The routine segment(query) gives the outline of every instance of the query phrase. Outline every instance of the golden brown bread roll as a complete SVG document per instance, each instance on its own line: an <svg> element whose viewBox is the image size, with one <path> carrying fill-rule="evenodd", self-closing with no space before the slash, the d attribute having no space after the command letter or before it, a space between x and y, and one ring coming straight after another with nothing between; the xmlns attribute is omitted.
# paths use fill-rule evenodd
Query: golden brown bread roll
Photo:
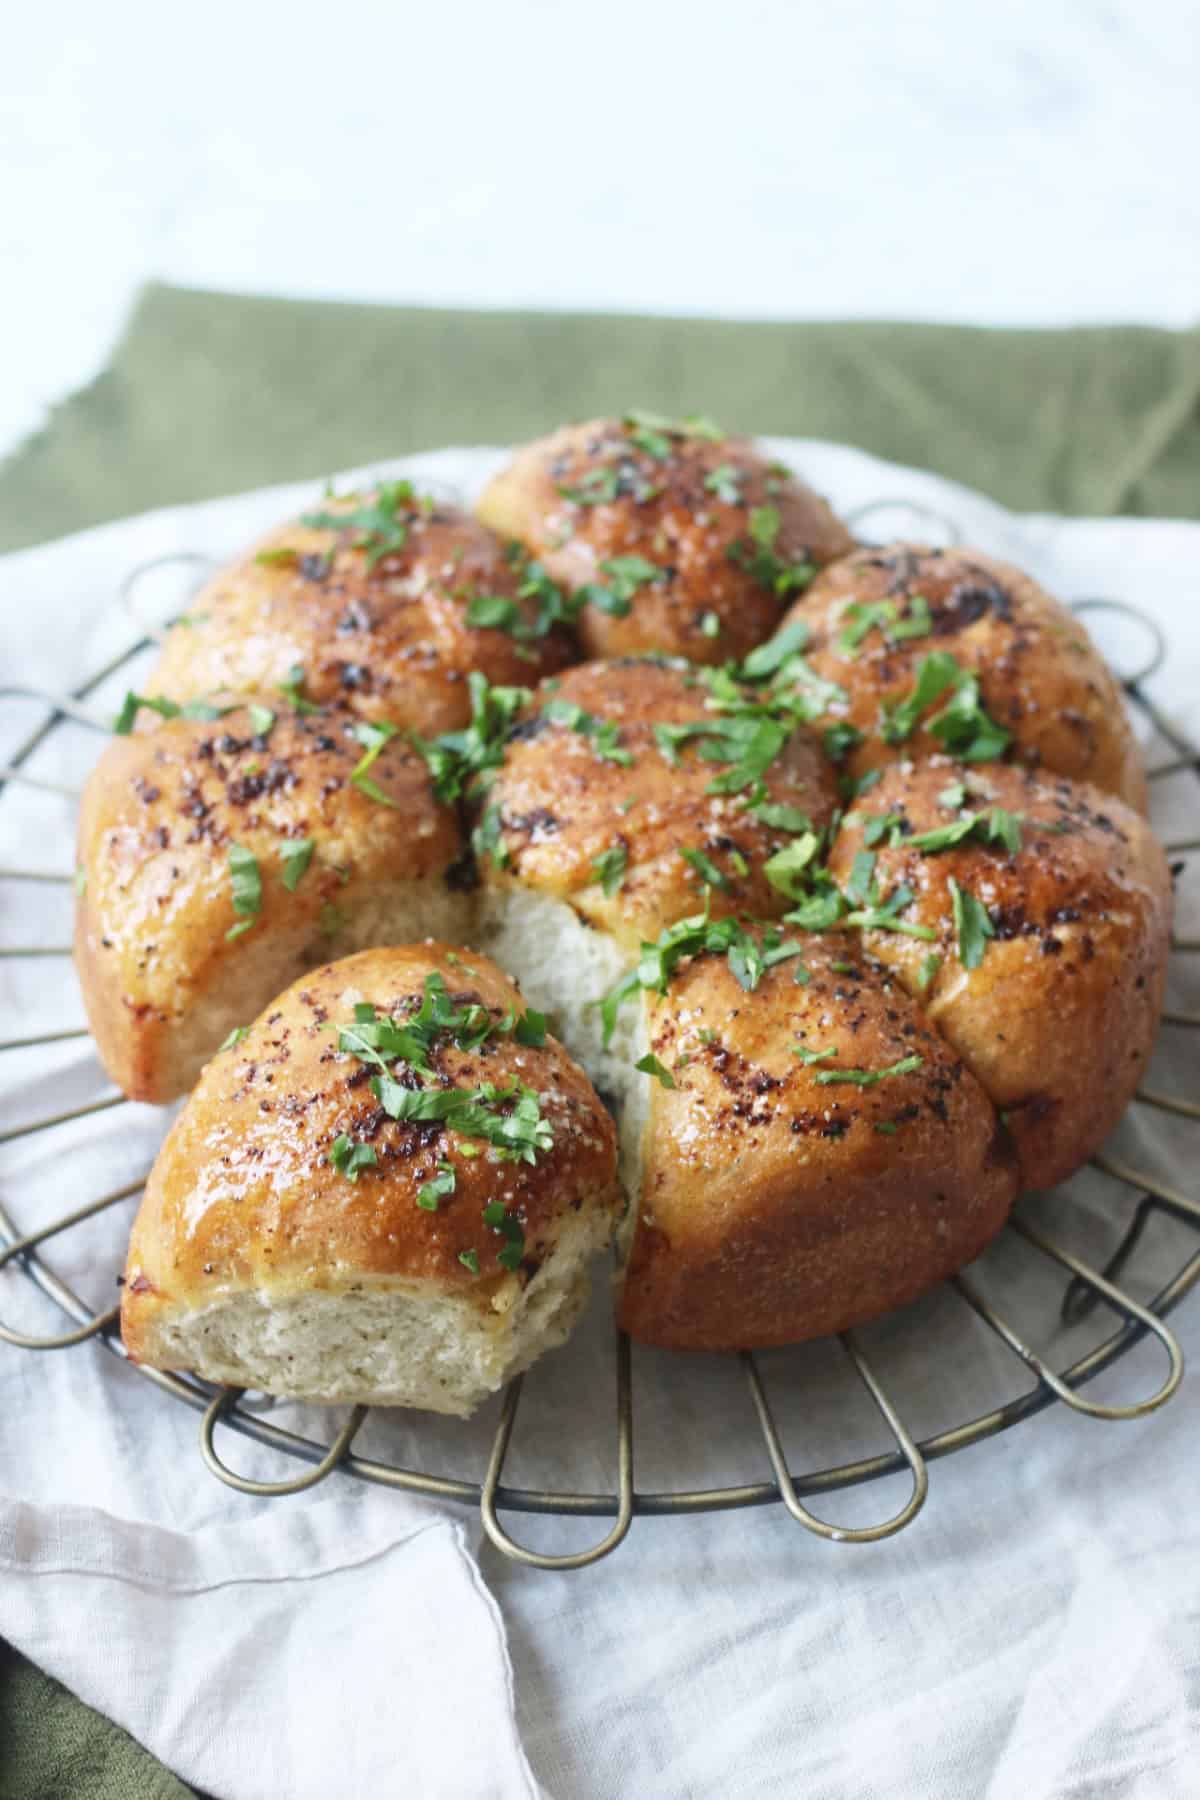
<svg viewBox="0 0 1200 1800"><path fill-rule="evenodd" d="M498 683L528 683L569 663L578 653L560 618L560 596L525 592L529 579L484 524L453 507L423 502L408 482L392 482L367 495L327 500L303 520L279 528L216 576L198 595L185 621L172 628L146 691L179 701L267 692L298 684L309 701L346 704L365 719L384 719L429 736L461 726L469 718L468 673L477 669Z"/></svg>
<svg viewBox="0 0 1200 1800"><path fill-rule="evenodd" d="M840 935L803 937L800 956L776 962L748 994L724 955L700 954L678 968L662 996L647 994L649 1050L664 1074L644 1074L643 1118L624 1127L640 1194L619 1304L619 1322L638 1340L676 1349L731 1350L794 1342L841 1330L909 1301L973 1258L1002 1226L1018 1191L1012 1144L979 1085L901 987L862 958L857 944Z"/></svg>
<svg viewBox="0 0 1200 1800"><path fill-rule="evenodd" d="M812 634L806 660L817 674L842 688L845 698L830 708L830 718L851 727L864 738L846 754L845 770L855 780L896 760L952 752L985 761L1000 756L1095 784L1145 813L1148 793L1142 759L1116 682L1078 619L1021 570L975 551L895 544L884 548L861 549L821 573L784 623L804 620ZM945 712L963 678L975 677L985 719L970 706L971 690L964 688L948 718ZM922 705L918 684L923 675L931 697Z"/></svg>
<svg viewBox="0 0 1200 1800"><path fill-rule="evenodd" d="M466 927L470 900L447 883L464 846L455 813L434 800L424 762L401 741L339 709L297 716L277 702L232 710L218 720L170 718L152 732L114 738L86 784L80 815L75 955L87 1013L101 1059L115 1082L133 1098L161 1103L185 1091L231 1029L243 1025L302 971L341 951Z"/></svg>
<svg viewBox="0 0 1200 1800"><path fill-rule="evenodd" d="M743 438L725 436L704 420L676 423L638 414L570 426L524 448L491 483L478 503L479 516L502 536L516 540L577 598L587 597L577 625L587 655L608 657L655 650L710 665L739 657L773 633L789 596L801 591L818 568L851 548L854 541L826 504L783 465L774 464Z"/></svg>
<svg viewBox="0 0 1200 1800"><path fill-rule="evenodd" d="M537 709L516 725L486 796L481 829L485 940L500 962L514 971L534 1003L549 1010L574 1053L601 1058L594 1003L661 928L708 905L712 917L741 913L767 918L780 915L793 901L767 874L803 844L813 856L838 799L832 770L810 732L788 720L715 711L707 682L686 664L624 658L581 665L539 691ZM589 1062L601 1080L604 1062Z"/></svg>
<svg viewBox="0 0 1200 1800"><path fill-rule="evenodd" d="M1135 1091L1152 1049L1165 988L1173 899L1167 859L1144 819L1121 801L1092 787L1004 765L970 768L937 758L893 766L843 823L829 858L830 873L858 908L894 910L896 918L865 932L865 948L924 1002L926 1013L997 1104L1018 1146L1025 1187L1052 1187L1080 1167L1114 1127Z"/></svg>
<svg viewBox="0 0 1200 1800"><path fill-rule="evenodd" d="M614 1128L585 1075L527 1012L515 986L486 958L429 944L367 951L304 976L209 1065L158 1156L132 1234L122 1308L123 1340L135 1360L160 1368L189 1368L209 1379L311 1400L410 1405L464 1415L543 1350L564 1340L587 1295L587 1260L607 1242L619 1205Z"/></svg>

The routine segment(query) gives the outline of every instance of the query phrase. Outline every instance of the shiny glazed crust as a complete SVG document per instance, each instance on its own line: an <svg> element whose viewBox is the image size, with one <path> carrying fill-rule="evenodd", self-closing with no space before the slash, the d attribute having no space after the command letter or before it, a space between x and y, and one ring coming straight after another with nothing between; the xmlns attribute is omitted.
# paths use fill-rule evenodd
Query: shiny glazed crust
<svg viewBox="0 0 1200 1800"><path fill-rule="evenodd" d="M1079 620L1019 569L973 550L933 550L909 544L859 550L822 572L787 617L806 621L813 633L807 660L820 675L844 688L848 702L831 710L866 734L866 741L847 757L846 771L855 778L903 757L920 758L946 749L924 726L947 702L945 694L927 708L917 729L898 747L885 743L878 731L881 705L911 694L920 663L932 651L950 652L962 668L978 674L984 708L1013 735L1010 759L1094 784L1145 813L1149 801L1144 768L1117 684ZM933 629L929 634L896 641L876 626L852 649L839 649L838 640L856 618L850 607L891 603L902 620L918 595L927 602Z"/></svg>
<svg viewBox="0 0 1200 1800"><path fill-rule="evenodd" d="M533 1164L462 1153L463 1140L439 1123L389 1119L372 1092L364 1063L337 1050L337 1027L353 1024L355 1003L370 1000L381 1014L418 1005L426 975L437 970L456 1004L481 1003L497 1018L523 1003L515 986L488 959L435 944L367 951L304 976L254 1023L244 1041L214 1058L160 1151L134 1226L124 1288L121 1331L132 1357L162 1363L149 1346L165 1319L197 1312L220 1298L250 1292L275 1301L312 1291L344 1292L367 1278L419 1283L426 1293L467 1297L483 1318L511 1303L583 1209L615 1217L621 1203L615 1176L615 1129L586 1077L552 1038L536 1050L508 1035L490 1037L479 1051L436 1048L430 1062L444 1084L465 1087L518 1080L535 1089L555 1141ZM484 1206L499 1200L522 1223L527 1256L514 1273L497 1263L504 1236L481 1220ZM379 1161L351 1180L328 1161L332 1145L341 1133L372 1146ZM431 1212L417 1205L417 1192L447 1161L455 1171L456 1189ZM479 1261L478 1276L459 1259L472 1250Z"/></svg>
<svg viewBox="0 0 1200 1800"><path fill-rule="evenodd" d="M627 617L612 617L594 605L584 607L577 627L586 655L601 658L655 650L708 665L740 657L774 632L786 603L771 580L730 558L752 555L751 516L757 509L774 508L779 522L772 549L780 567L821 566L852 548L854 541L823 499L781 465L774 465L744 438L644 433L611 419L570 426L522 449L487 488L478 505L479 516L503 537L517 540L572 593L590 584L611 584L612 576L602 565L614 558L637 556L662 572L637 587ZM611 497L583 504L564 491ZM659 455L641 446L658 438Z"/></svg>
<svg viewBox="0 0 1200 1800"><path fill-rule="evenodd" d="M560 626L522 643L504 630L469 626L466 612L472 597L499 596L516 602L527 624L536 618L536 601L518 598L523 576L505 557L501 543L478 520L450 506L400 508L406 531L404 546L369 566L368 549L354 547L358 531L319 529L296 522L281 527L227 567L196 597L186 622L171 629L147 690L178 700L272 692L299 666L309 700L345 703L363 718L384 719L429 736L465 725L470 715L467 673L479 669L497 684L528 684L572 661L578 655L569 633ZM344 500L322 504L335 511L352 509Z"/></svg>
<svg viewBox="0 0 1200 1800"><path fill-rule="evenodd" d="M75 957L88 1018L102 1062L116 1083L133 1098L161 1103L186 1090L231 1026L244 1024L300 971L355 943L360 930L391 931L385 900L422 901L442 919L463 915L463 900L446 887L446 874L463 850L454 812L434 799L424 761L398 738L387 744L369 772L383 803L349 781L364 748L353 736L354 717L341 709L298 717L276 700L275 723L260 737L244 708L213 722L175 718L148 732L113 738L87 782L81 807L77 857L83 889L76 906ZM262 906L243 933L229 937L245 917L236 911L229 849L236 844L257 858ZM291 892L285 884L285 854L303 838L313 841L311 859Z"/></svg>
<svg viewBox="0 0 1200 1800"><path fill-rule="evenodd" d="M994 763L970 769L938 759L892 767L845 821L830 855L830 871L844 887L872 815L893 815L908 836L945 826L957 816L938 796L961 780L971 810L999 806L1023 818L1021 850L971 841L931 855L901 842L878 844L875 878L881 897L907 884L915 898L900 916L935 933L932 943L882 929L865 932L865 948L922 998L928 1015L1001 1109L1019 1149L1024 1187L1052 1187L1079 1168L1114 1128L1139 1083L1152 1049L1163 1000L1173 906L1171 880L1164 853L1141 815L1097 789ZM984 906L994 928L978 967L967 969L961 959L951 881ZM941 958L934 980L922 990L922 965L930 954Z"/></svg>
<svg viewBox="0 0 1200 1800"><path fill-rule="evenodd" d="M795 963L776 964L751 995L742 991L723 958L701 955L680 971L665 996L649 1002L650 1048L674 1078L673 1089L653 1081L643 1148L642 1197L619 1304L619 1323L640 1341L677 1349L726 1350L795 1342L846 1328L909 1301L973 1258L1003 1225L1017 1192L1013 1149L982 1089L904 991L860 956L853 941L836 935L805 940L806 985L797 984ZM916 1054L921 1066L866 1087L820 1081L831 1070L879 1071ZM793 1051L798 1043L820 1059L808 1065Z"/></svg>
<svg viewBox="0 0 1200 1800"><path fill-rule="evenodd" d="M711 889L712 916L740 913L773 918L793 903L767 881L762 864L793 836L763 824L745 804L747 794L708 794L707 787L729 766L701 758L694 739L680 747L673 765L655 740L654 726L714 719L702 680L685 666L630 659L579 665L537 696L539 710L551 697L579 706L593 717L619 724L619 749L631 758L628 765L601 758L586 734L533 713L517 727L485 804L499 810L505 859L485 859L484 882L493 889L526 888L569 903L580 915L630 949L657 936L662 927L705 907L705 876L680 854L685 848L705 854L728 885ZM766 799L806 813L819 832L829 823L838 800L833 773L814 737L800 726L765 772ZM595 859L612 850L623 850L627 861L620 887L609 897L596 877Z"/></svg>

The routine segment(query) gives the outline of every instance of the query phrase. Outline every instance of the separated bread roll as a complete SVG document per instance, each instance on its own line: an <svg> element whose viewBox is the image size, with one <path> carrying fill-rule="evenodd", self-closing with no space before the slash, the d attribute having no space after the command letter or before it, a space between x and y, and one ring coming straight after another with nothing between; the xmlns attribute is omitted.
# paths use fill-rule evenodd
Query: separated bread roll
<svg viewBox="0 0 1200 1800"><path fill-rule="evenodd" d="M743 438L726 436L703 419L676 423L635 413L620 421L597 421L563 428L526 448L490 483L478 505L479 516L503 536L516 540L582 604L577 627L587 655L604 657L656 650L711 665L738 658L773 633L789 597L803 590L818 568L851 548L854 541L825 502L782 465L772 463Z"/></svg>
<svg viewBox="0 0 1200 1800"><path fill-rule="evenodd" d="M818 854L818 839L831 821L838 797L832 771L811 733L790 719L716 710L706 680L687 664L627 659L581 665L540 690L536 709L514 727L485 800L480 828L484 941L535 1002L551 1013L569 1046L605 1081L597 1001L662 928L689 914L778 916L792 904L786 865ZM727 688L734 704L756 705L750 691Z"/></svg>
<svg viewBox="0 0 1200 1800"><path fill-rule="evenodd" d="M632 1076L643 1085L640 1110L632 1093L623 1135L637 1203L619 1303L619 1323L638 1340L674 1349L735 1350L795 1342L844 1329L911 1300L972 1259L1002 1227L1017 1194L1014 1150L982 1089L902 988L864 960L852 940L812 936L764 972L753 992L746 992L727 954L702 953L678 967L663 995L645 994L649 1051L658 1071Z"/></svg>
<svg viewBox="0 0 1200 1800"><path fill-rule="evenodd" d="M562 667L578 654L562 618L561 596L549 589L528 593L528 578L484 525L458 509L422 500L408 482L391 482L364 496L341 496L271 534L202 589L186 619L171 629L147 691L178 701L290 690L319 703L343 702L364 718L386 720L429 736L464 725L470 715L467 674L478 669L496 683L529 682Z"/></svg>
<svg viewBox="0 0 1200 1800"><path fill-rule="evenodd" d="M302 978L210 1064L158 1156L134 1227L124 1288L121 1332L134 1360L160 1368L189 1368L208 1379L307 1400L406 1405L462 1415L568 1333L586 1298L588 1261L607 1241L620 1205L614 1129L587 1078L525 1008L515 985L485 958L431 944L367 951Z"/></svg>
<svg viewBox="0 0 1200 1800"><path fill-rule="evenodd" d="M1017 1143L1024 1187L1051 1188L1081 1166L1115 1126L1137 1087L1152 1050L1164 993L1173 904L1170 875L1163 851L1139 813L1094 788L998 764L976 769L934 759L891 768L844 822L829 857L830 873L868 922L864 947L922 999L927 1014L987 1091Z"/></svg>
<svg viewBox="0 0 1200 1800"><path fill-rule="evenodd" d="M855 730L843 734L846 771L855 779L898 759L950 753L985 762L1001 755L1055 774L1086 780L1144 812L1148 803L1144 768L1118 686L1080 621L1020 570L977 552L900 544L856 552L822 573L787 618L806 621L813 635L807 658L812 669L843 691L830 707L830 719Z"/></svg>
<svg viewBox="0 0 1200 1800"><path fill-rule="evenodd" d="M105 1069L130 1098L162 1103L185 1091L230 1031L245 1024L298 974L342 950L467 928L470 900L452 885L463 846L454 810L435 801L424 761L386 728L361 724L342 709L302 715L252 702L216 720L170 718L151 733L117 737L108 747L85 787L79 825L75 956L89 1022Z"/></svg>

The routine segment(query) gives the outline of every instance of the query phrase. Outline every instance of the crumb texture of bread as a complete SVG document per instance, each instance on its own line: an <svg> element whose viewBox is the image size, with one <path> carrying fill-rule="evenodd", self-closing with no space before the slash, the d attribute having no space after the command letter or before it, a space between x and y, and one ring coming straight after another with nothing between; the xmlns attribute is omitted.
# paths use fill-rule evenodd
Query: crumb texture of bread
<svg viewBox="0 0 1200 1800"><path fill-rule="evenodd" d="M787 598L802 590L818 568L853 548L854 540L823 499L784 466L773 463L745 438L679 427L648 428L631 418L570 425L522 449L488 486L478 504L478 515L502 536L519 541L556 581L576 595L604 590L579 613L578 629L586 656L605 657L651 652L683 656L700 665L740 658L774 633Z"/></svg>
<svg viewBox="0 0 1200 1800"><path fill-rule="evenodd" d="M277 710L236 709L217 721L179 717L111 742L87 782L81 807L77 861L85 879L76 907L75 958L89 1021L104 1067L126 1094L160 1104L184 1093L230 1030L245 1025L298 975L338 954L378 944L468 933L473 903L447 881L464 849L456 814L434 799L424 761L398 738L384 745L362 787L350 779L364 754L352 716L338 709L299 716L280 704ZM251 886L258 881L257 911L239 913L232 858L249 858Z"/></svg>
<svg viewBox="0 0 1200 1800"><path fill-rule="evenodd" d="M1075 1173L1113 1130L1137 1088L1151 1053L1164 997L1173 908L1172 882L1164 853L1143 817L1114 796L1085 785L999 764L971 767L936 759L891 768L844 822L830 853L830 871L841 885L852 878L856 857L873 855L872 877L882 899L904 888L913 896L899 916L924 938L891 929L867 929L864 947L922 1000L929 1017L1000 1108L1019 1149L1024 1186L1048 1189ZM911 841L977 813L988 819L997 807L1018 822L1020 848L973 838L932 852ZM891 821L871 852L863 841L873 821Z"/></svg>
<svg viewBox="0 0 1200 1800"><path fill-rule="evenodd" d="M646 1074L645 1124L631 1123L626 1153L640 1159L637 1215L628 1236L618 1320L637 1340L676 1349L733 1350L795 1342L841 1330L908 1302L971 1260L1002 1227L1017 1194L1014 1148L982 1089L912 1000L839 933L806 944L801 985L794 961L775 964L748 996L721 955L699 955L679 971L666 994L648 1000L648 1043L669 1081Z"/></svg>
<svg viewBox="0 0 1200 1800"><path fill-rule="evenodd" d="M300 1398L415 1405L464 1413L568 1331L587 1293L587 1262L610 1238L621 1209L615 1128L588 1079L552 1036L526 1042L514 1029L526 1006L512 981L480 954L436 943L365 951L303 977L209 1065L159 1153L133 1228L124 1286L121 1331L133 1359ZM505 1118L517 1101L536 1110L539 1136L532 1160L445 1114L401 1111L372 1080L372 1055L341 1047L344 1033L363 1029L364 1013L402 1029L435 990L462 1025L433 1031L420 1079L403 1058L392 1065L397 1090L454 1095Z"/></svg>
<svg viewBox="0 0 1200 1800"><path fill-rule="evenodd" d="M525 685L575 660L579 650L561 623L540 631L537 600L522 592L526 577L485 524L454 507L427 503L405 483L391 483L371 494L323 501L315 511L274 531L219 573L197 596L187 621L171 628L146 691L178 701L270 694L298 676L309 701L345 705L363 718L387 721L429 737L467 725L470 714L467 674L478 669L494 683ZM471 604L485 599L507 603L508 629L470 623ZM355 522L374 514L374 528Z"/></svg>
<svg viewBox="0 0 1200 1800"><path fill-rule="evenodd" d="M784 622L804 621L812 633L807 662L823 678L838 685L846 698L831 708L831 720L853 726L863 738L846 756L846 772L856 780L901 758L918 759L948 751L948 743L929 729L952 695L945 689L919 710L913 727L899 742L888 742L879 730L883 712L913 695L921 666L930 655L951 656L964 674L976 678L985 712L1011 737L1010 760L1093 784L1145 813L1149 805L1144 763L1119 688L1081 620L1018 568L969 548L937 549L902 543L854 552L823 571Z"/></svg>

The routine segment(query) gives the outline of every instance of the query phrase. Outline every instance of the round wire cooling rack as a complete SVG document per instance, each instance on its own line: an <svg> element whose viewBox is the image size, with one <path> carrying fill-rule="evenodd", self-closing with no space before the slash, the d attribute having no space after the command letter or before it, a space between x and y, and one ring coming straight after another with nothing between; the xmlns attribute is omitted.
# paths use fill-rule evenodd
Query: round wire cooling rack
<svg viewBox="0 0 1200 1800"><path fill-rule="evenodd" d="M928 1464L1004 1431L1056 1404L1101 1421L1140 1418L1171 1400L1183 1376L1183 1355L1165 1319L1200 1279L1200 1248L1193 1250L1147 1303L1138 1302L1117 1281L1134 1259L1152 1215L1162 1214L1200 1232L1200 1200L1104 1151L1091 1159L1094 1168L1139 1196L1130 1222L1102 1268L1093 1267L1019 1215L1006 1228L1066 1277L1057 1307L1064 1326L1077 1324L1102 1302L1122 1319L1117 1329L1065 1367L1056 1368L984 1297L972 1276L961 1272L947 1284L1034 1378L1033 1386L989 1410L918 1440L908 1429L855 1332L840 1335L846 1363L869 1395L894 1446L849 1462L793 1474L758 1357L749 1351L737 1356L772 1478L721 1487L648 1491L634 1486L634 1382L629 1340L616 1333L615 1492L590 1492L507 1486L502 1480L526 1380L520 1375L508 1386L480 1478L439 1475L356 1452L353 1446L370 1409L357 1406L328 1442L287 1429L265 1415L276 1402L194 1377L138 1367L138 1376L201 1414L200 1451L208 1470L235 1490L258 1496L290 1495L315 1486L335 1470L415 1494L477 1507L490 1542L513 1561L544 1569L573 1569L596 1562L622 1543L635 1515L689 1514L782 1503L795 1522L822 1539L849 1542L877 1541L909 1525L928 1497ZM26 1232L0 1203L0 1271L16 1270L67 1317L68 1330L35 1337L0 1322L0 1341L18 1349L57 1352L92 1340L127 1361L118 1330L119 1306L95 1311L47 1262L41 1247L141 1191L144 1176ZM139 638L68 696L14 683L0 688L0 701L35 704L41 716L0 770L0 803L15 785L76 799L79 790L26 766L54 736L72 726L108 731L109 722L91 702L105 685L121 675L161 634L137 609L134 594L139 579L164 564L197 565L207 560L187 551L132 570L120 593L139 629ZM1154 621L1121 601L1086 599L1075 602L1076 611L1106 610L1149 644L1123 675L1124 691L1171 753L1149 771L1154 785L1177 774L1200 778L1200 755L1144 690L1167 656L1167 645ZM856 1528L831 1525L804 1501L908 1471L912 1490L899 1512ZM1080 1390L1152 1335L1167 1354L1167 1375L1150 1396L1119 1406L1093 1400ZM571 1554L548 1555L518 1542L501 1522L500 1511L613 1520L601 1539ZM249 1479L228 1466L217 1446L221 1426L306 1466L299 1473L275 1482ZM118 1093L0 1132L0 1146L130 1103ZM90 1035L82 1026L0 1039L5 1057ZM1143 1087L1133 1105L1200 1123L1200 1104ZM70 885L72 874L4 866L0 883ZM0 947L0 961L71 957L69 945ZM1200 1013L1166 1010L1162 1024L1179 1031L1200 1028ZM1173 858L1200 852L1200 837L1167 844ZM1174 956L1200 953L1200 939L1174 939ZM939 515L936 523L954 540L957 530Z"/></svg>

